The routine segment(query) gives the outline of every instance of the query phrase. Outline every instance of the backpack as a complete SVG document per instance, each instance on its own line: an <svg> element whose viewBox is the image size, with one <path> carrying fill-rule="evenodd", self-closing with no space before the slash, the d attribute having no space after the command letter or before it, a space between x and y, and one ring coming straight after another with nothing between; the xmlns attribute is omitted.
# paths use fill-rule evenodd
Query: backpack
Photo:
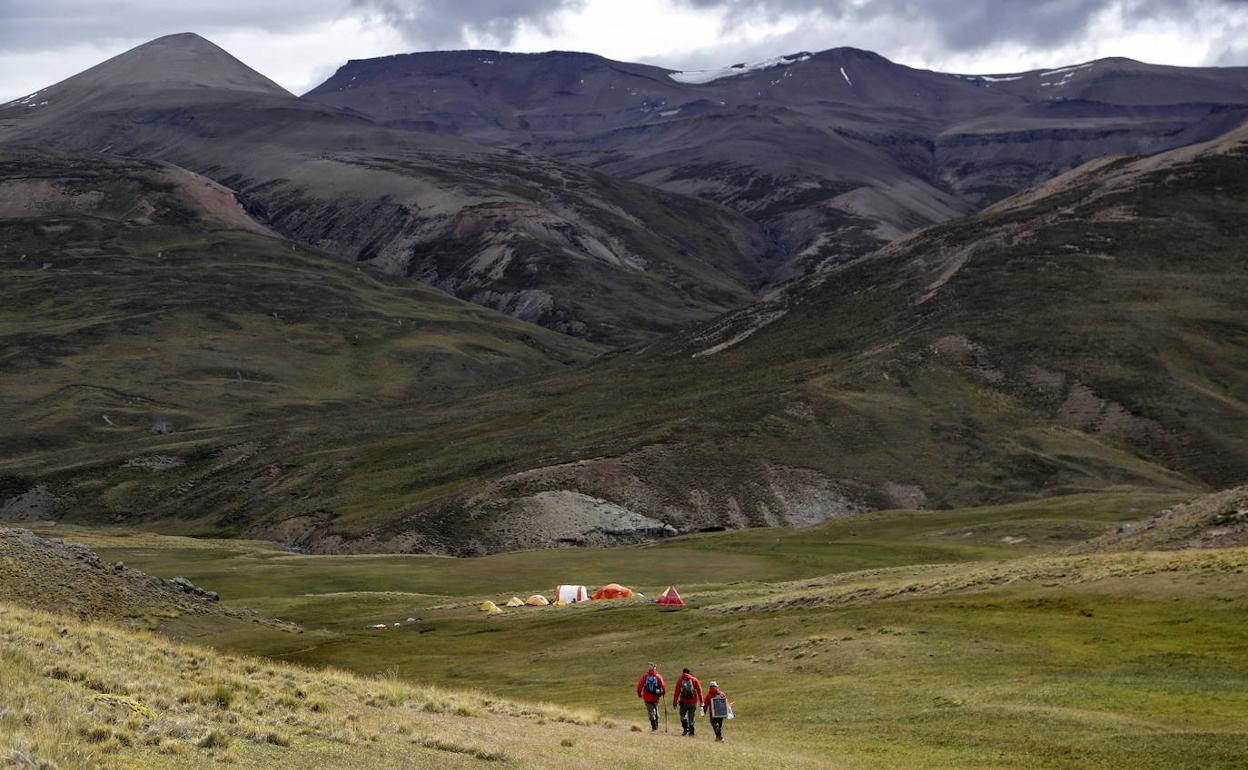
<svg viewBox="0 0 1248 770"><path fill-rule="evenodd" d="M644 681L643 688L646 693L659 696L663 695L664 691L659 682L657 675L652 674L648 674Z"/></svg>
<svg viewBox="0 0 1248 770"><path fill-rule="evenodd" d="M682 700L694 700L698 697L692 679L688 678L682 678L681 683L680 696Z"/></svg>

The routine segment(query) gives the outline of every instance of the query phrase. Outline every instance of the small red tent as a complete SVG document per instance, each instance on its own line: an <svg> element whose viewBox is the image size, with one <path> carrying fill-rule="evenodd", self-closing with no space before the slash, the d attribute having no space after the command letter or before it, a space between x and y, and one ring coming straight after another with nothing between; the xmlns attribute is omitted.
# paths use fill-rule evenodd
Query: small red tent
<svg viewBox="0 0 1248 770"><path fill-rule="evenodd" d="M634 593L631 589L615 583L611 583L599 589L589 597L594 600L617 599L631 598Z"/></svg>
<svg viewBox="0 0 1248 770"><path fill-rule="evenodd" d="M660 605L677 606L685 606L685 603L674 586L669 586L660 596L655 602Z"/></svg>

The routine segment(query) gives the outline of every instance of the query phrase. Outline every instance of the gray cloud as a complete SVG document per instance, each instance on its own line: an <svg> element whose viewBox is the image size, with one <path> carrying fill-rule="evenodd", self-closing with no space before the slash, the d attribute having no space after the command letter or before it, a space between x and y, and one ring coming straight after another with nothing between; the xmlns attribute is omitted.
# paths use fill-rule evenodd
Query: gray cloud
<svg viewBox="0 0 1248 770"><path fill-rule="evenodd" d="M110 40L144 40L167 34L191 31L206 35L243 28L278 33L291 31L340 16L349 7L346 0L290 0L274 3L259 3L252 0L178 0L174 2L131 0L120 2L83 2L79 0L0 0L0 52L47 50L69 45Z"/></svg>
<svg viewBox="0 0 1248 770"><path fill-rule="evenodd" d="M319 23L349 17L371 18L395 28L414 48L443 47L464 43L469 32L495 40L499 46L509 44L522 22L545 27L551 14L581 6L585 0L278 0L269 3L252 0L98 0L0 0L0 52L47 50L88 41L95 43L108 40L144 40L172 33L193 31L207 36L246 28L277 34L301 30Z"/></svg>
<svg viewBox="0 0 1248 770"><path fill-rule="evenodd" d="M582 6L585 0L352 0L352 6L376 14L388 24L401 32L406 40L417 46L440 47L464 43L469 31L490 39L498 46L509 45L522 22L547 29L549 17L557 12Z"/></svg>
<svg viewBox="0 0 1248 770"><path fill-rule="evenodd" d="M687 6L702 9L719 9L727 12L728 25L784 14L802 14L827 20L859 24L887 19L903 21L922 20L932 32L928 45L938 44L948 51L966 51L1002 43L1017 43L1029 47L1053 46L1079 39L1091 21L1102 12L1118 11L1127 27L1145 22L1189 19L1196 11L1248 9L1248 0L677 0Z"/></svg>

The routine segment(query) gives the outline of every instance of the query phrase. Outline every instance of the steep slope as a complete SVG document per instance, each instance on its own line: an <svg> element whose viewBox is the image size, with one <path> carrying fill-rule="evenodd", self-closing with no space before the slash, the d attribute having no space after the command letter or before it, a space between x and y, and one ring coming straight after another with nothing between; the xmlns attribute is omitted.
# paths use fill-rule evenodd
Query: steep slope
<svg viewBox="0 0 1248 770"><path fill-rule="evenodd" d="M284 429L265 426L214 439L221 449L243 438L263 442L264 451L219 471L219 461L183 455L185 466L139 479L109 465L30 473L23 484L44 483L60 502L58 515L103 520L118 518L198 532L242 532L324 551L402 550L471 553L635 536L616 524L629 514L678 529L812 523L875 508L943 506L1011 500L1120 487L1185 492L1230 486L1248 478L1248 321L1241 298L1248 289L1247 236L1240 224L1248 213L1248 130L1241 129L1215 142L1155 156L1093 163L979 216L930 228L757 306L725 317L690 335L541 380L422 410L368 409ZM187 481L201 485L190 499L175 494ZM176 498L182 520L164 518ZM92 488L91 507L74 502Z"/></svg>
<svg viewBox="0 0 1248 770"><path fill-rule="evenodd" d="M132 448L164 434L182 439L283 416L317 414L365 404L415 404L584 361L599 352L594 346L462 301L422 285L355 267L278 238L248 216L231 190L170 164L100 155L81 156L0 148L0 447L0 457L22 468L32 455L56 449L89 459L110 448ZM35 493L4 511L11 517L41 516L41 494ZM132 466L138 473L155 473L173 459L155 455Z"/></svg>
<svg viewBox="0 0 1248 770"><path fill-rule="evenodd" d="M846 261L916 228L961 216L1101 155L1153 153L1217 136L1248 116L1248 68L1165 68L1117 58L1050 70L990 76L953 75L907 68L864 50L839 48L702 72L678 72L573 53L514 54L491 51L434 52L350 62L307 97L399 126L446 132L577 161L621 176L724 203L760 223L776 235L785 255L768 277L777 282Z"/></svg>
<svg viewBox="0 0 1248 770"><path fill-rule="evenodd" d="M148 43L67 80L0 108L0 141L168 160L241 192L255 214L280 233L348 259L368 262L390 273L409 276L476 302L575 336L617 344L631 343L746 303L767 270L761 259L764 246L755 226L722 207L616 180L587 169L514 152L490 149L451 137L389 129L289 95L209 42L194 35L174 35Z"/></svg>

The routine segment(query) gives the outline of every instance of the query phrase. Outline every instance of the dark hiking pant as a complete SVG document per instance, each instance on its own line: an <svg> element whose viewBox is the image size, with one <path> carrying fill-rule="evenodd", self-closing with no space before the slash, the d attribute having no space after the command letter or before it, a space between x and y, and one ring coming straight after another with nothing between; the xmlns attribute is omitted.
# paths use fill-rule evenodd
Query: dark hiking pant
<svg viewBox="0 0 1248 770"><path fill-rule="evenodd" d="M725 718L715 718L710 718L710 723L717 739L722 739L722 726Z"/></svg>
<svg viewBox="0 0 1248 770"><path fill-rule="evenodd" d="M695 704L686 705L680 704L679 709L681 722L683 730L683 734L690 735L695 735L695 718L698 706Z"/></svg>
<svg viewBox="0 0 1248 770"><path fill-rule="evenodd" d="M658 703L654 703L646 702L646 706L652 731L657 731L659 722Z"/></svg>

